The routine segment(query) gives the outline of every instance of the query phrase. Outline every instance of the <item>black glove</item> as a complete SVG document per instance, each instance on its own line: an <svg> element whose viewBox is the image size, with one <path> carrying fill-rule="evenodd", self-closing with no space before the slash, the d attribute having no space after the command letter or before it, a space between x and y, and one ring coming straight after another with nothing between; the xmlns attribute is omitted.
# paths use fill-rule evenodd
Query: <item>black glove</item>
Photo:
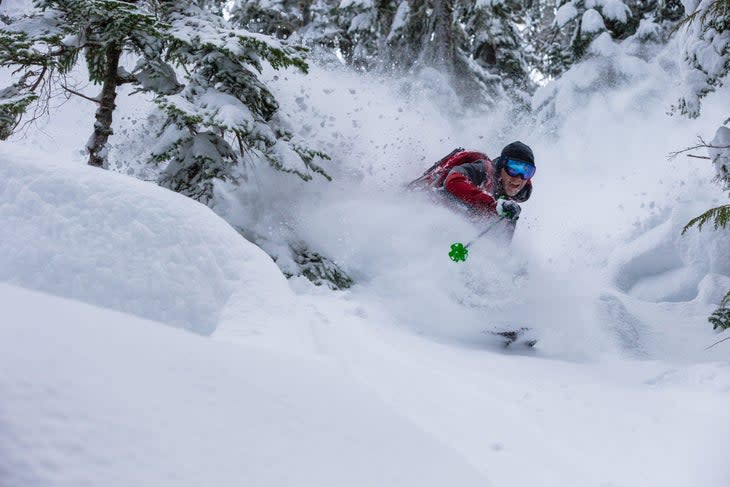
<svg viewBox="0 0 730 487"><path fill-rule="evenodd" d="M501 198L497 200L496 211L497 215L503 218L515 221L518 219L521 211L521 208L519 204L511 200Z"/></svg>

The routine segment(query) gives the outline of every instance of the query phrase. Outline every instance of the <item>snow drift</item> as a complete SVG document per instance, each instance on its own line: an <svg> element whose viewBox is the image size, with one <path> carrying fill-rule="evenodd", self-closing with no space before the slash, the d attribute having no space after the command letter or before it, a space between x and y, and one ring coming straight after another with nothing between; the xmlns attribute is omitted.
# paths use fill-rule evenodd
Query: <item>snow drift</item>
<svg viewBox="0 0 730 487"><path fill-rule="evenodd" d="M183 196L147 183L107 171L20 156L17 151L12 154L0 151L0 221L4 229L0 236L0 281L86 302L156 320L203 334L210 334L217 326L224 308L235 293L234 306L259 310L248 319L264 321L273 309L288 307L292 294L281 272L264 252L244 239L208 208Z"/></svg>

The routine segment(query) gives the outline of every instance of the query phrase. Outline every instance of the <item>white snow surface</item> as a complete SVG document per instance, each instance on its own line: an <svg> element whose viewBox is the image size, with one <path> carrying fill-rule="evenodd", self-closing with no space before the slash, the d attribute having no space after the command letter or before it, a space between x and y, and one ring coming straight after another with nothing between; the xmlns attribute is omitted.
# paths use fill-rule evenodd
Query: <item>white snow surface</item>
<svg viewBox="0 0 730 487"><path fill-rule="evenodd" d="M631 14L629 7L621 0L587 0L585 3L586 8L600 7L600 12L602 16L608 19L615 20L625 24Z"/></svg>
<svg viewBox="0 0 730 487"><path fill-rule="evenodd" d="M620 0L604 0L602 7L602 14L607 18L618 21L622 23L626 23L631 14L629 7L625 3Z"/></svg>
<svg viewBox="0 0 730 487"><path fill-rule="evenodd" d="M477 0L475 5L476 7L487 8L495 6L500 4L503 3L503 0Z"/></svg>
<svg viewBox="0 0 730 487"><path fill-rule="evenodd" d="M479 475L463 458L388 408L380 399L327 362L314 358L304 359L206 339L131 316L0 284L0 299L4 317L0 332L0 389L0 484L6 487L35 486L174 486L231 485L263 486L298 485L400 486L405 485L441 486L453 482L466 486L483 485Z"/></svg>
<svg viewBox="0 0 730 487"><path fill-rule="evenodd" d="M605 24L601 15L597 10L593 9L588 9L583 13L581 23L581 31L587 33L592 33L600 31L605 30Z"/></svg>
<svg viewBox="0 0 730 487"><path fill-rule="evenodd" d="M578 15L578 11L575 5L571 2L568 2L563 5L556 11L555 20L556 25L561 28L566 24L573 19Z"/></svg>
<svg viewBox="0 0 730 487"><path fill-rule="evenodd" d="M373 8L373 0L341 0L339 6L340 9L345 9L350 7Z"/></svg>
<svg viewBox="0 0 730 487"><path fill-rule="evenodd" d="M0 145L0 298L4 311L0 329L0 476L1 486L134 485L481 485L723 487L730 485L729 341L707 348L730 333L715 333L706 319L730 287L730 231L680 231L690 218L727 201L710 162L666 158L668 152L691 145L698 133L710 138L726 115L727 88L707 96L703 116L693 120L666 117L666 109L679 95L675 66L666 52L648 59L630 56L604 35L591 46L593 57L541 91L534 106L553 115L539 126L515 126L506 111L450 117L438 108L451 105L446 90L404 89L399 81L312 66L310 74L265 72L295 135L334 158L326 167L335 180L309 182L257 167L250 189L219 185L213 211L154 185L84 166L81 148L92 127L93 107L75 100L57 109L50 123ZM403 194L401 186L458 145L496 155L505 143L519 139L533 146L538 166L533 196L525 205L511 248L485 237L471 248L468 262L456 265L446 255L452 241L468 241L481 230L418 194ZM350 291L330 292L299 278L286 282L271 259L216 216L259 236L271 253L291 231L341 265L358 283ZM110 153L113 167L143 175L141 159L156 140L140 98L122 96ZM529 324L541 336L536 350L504 349L483 331L491 325Z"/></svg>
<svg viewBox="0 0 730 487"><path fill-rule="evenodd" d="M642 18L636 31L636 36L640 39L658 39L660 35L660 25L652 20L653 19Z"/></svg>

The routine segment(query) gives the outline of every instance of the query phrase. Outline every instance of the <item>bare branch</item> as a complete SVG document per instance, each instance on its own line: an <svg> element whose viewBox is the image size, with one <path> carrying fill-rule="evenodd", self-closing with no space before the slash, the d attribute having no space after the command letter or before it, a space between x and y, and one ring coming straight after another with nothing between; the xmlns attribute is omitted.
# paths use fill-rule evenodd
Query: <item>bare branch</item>
<svg viewBox="0 0 730 487"><path fill-rule="evenodd" d="M76 91L69 88L68 88L65 84L61 87L68 92L75 95L93 102L97 104L101 102L97 98L93 98Z"/></svg>
<svg viewBox="0 0 730 487"><path fill-rule="evenodd" d="M30 88L30 91L35 92L35 91L43 80L45 74L47 70L47 66L43 66L42 70L41 71L39 75L38 73L38 78L35 82Z"/></svg>
<svg viewBox="0 0 730 487"><path fill-rule="evenodd" d="M672 152L668 156L670 160L675 158L679 155L684 153L698 149L704 148L719 149L730 149L730 145L726 146L716 146L709 144L700 136L697 137L700 143L694 146L686 148L680 151ZM711 159L709 157L697 156L689 156L692 157L707 159Z"/></svg>
<svg viewBox="0 0 730 487"><path fill-rule="evenodd" d="M708 156L700 156L692 154L687 154L687 157L697 158L700 159L711 160L712 158Z"/></svg>
<svg viewBox="0 0 730 487"><path fill-rule="evenodd" d="M127 76L118 76L116 79L117 86L125 84L135 83L139 80L134 75L130 74Z"/></svg>
<svg viewBox="0 0 730 487"><path fill-rule="evenodd" d="M725 341L730 340L730 337L726 337L726 338L720 340L705 348L705 350L708 350L713 347Z"/></svg>

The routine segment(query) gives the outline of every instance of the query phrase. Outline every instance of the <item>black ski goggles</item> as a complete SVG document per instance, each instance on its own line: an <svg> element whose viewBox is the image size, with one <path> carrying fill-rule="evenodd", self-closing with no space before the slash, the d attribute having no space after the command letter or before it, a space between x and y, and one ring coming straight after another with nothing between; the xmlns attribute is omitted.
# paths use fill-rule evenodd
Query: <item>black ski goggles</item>
<svg viewBox="0 0 730 487"><path fill-rule="evenodd" d="M504 169L510 177L519 177L525 180L529 180L534 176L536 169L535 165L527 162L511 159L507 159L504 164Z"/></svg>

